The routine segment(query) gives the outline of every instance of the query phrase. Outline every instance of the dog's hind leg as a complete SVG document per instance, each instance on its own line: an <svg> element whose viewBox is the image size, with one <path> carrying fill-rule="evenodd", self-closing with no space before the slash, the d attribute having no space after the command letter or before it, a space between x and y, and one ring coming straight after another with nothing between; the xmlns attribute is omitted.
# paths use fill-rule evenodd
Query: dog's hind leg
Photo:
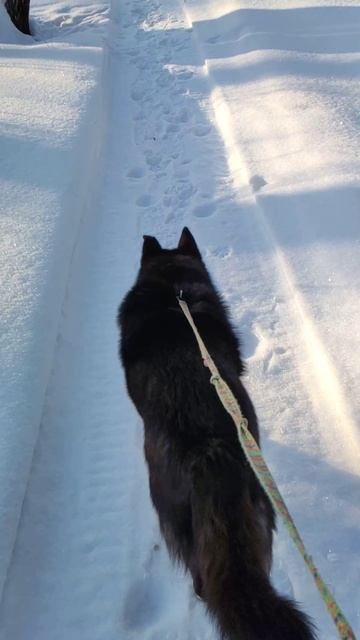
<svg viewBox="0 0 360 640"><path fill-rule="evenodd" d="M203 586L198 559L195 550L189 559L188 567L192 576L194 592L199 599L202 599Z"/></svg>

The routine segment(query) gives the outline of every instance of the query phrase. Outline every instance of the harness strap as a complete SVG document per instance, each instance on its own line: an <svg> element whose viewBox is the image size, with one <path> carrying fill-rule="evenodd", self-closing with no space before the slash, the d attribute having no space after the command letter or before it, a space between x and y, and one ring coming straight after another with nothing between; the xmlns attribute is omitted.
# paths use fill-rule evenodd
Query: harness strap
<svg viewBox="0 0 360 640"><path fill-rule="evenodd" d="M193 331L199 347L204 364L211 372L210 382L214 385L218 395L225 409L231 416L236 426L239 440L247 459L265 492L269 498L275 510L281 518L313 577L319 591L334 622L341 640L356 640L354 633L336 601L325 583L322 579L311 557L308 553L277 486L256 442L249 430L247 420L242 414L238 403L227 383L223 380L198 331L186 302L181 297L177 298L180 306Z"/></svg>

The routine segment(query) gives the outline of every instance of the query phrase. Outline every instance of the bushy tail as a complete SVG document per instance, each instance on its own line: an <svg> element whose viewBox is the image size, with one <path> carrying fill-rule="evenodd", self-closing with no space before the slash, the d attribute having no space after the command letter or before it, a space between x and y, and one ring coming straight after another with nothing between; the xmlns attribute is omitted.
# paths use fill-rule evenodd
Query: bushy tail
<svg viewBox="0 0 360 640"><path fill-rule="evenodd" d="M264 558L267 552L271 555L271 527L261 511L251 498L246 486L248 477L235 478L229 467L216 470L203 467L201 474L194 478L194 491L192 503L193 529L196 550L193 565L194 584L199 585L201 596L219 628L221 637L225 640L315 640L316 636L312 625L306 615L300 611L292 601L279 595L272 586L268 577Z"/></svg>
<svg viewBox="0 0 360 640"><path fill-rule="evenodd" d="M257 575L244 570L243 563L237 562L232 566L230 565L221 583L207 585L204 591L204 598L210 612L216 621L223 638L227 640L315 640L315 635L311 624L305 614L298 609L293 602L277 594L265 575Z"/></svg>

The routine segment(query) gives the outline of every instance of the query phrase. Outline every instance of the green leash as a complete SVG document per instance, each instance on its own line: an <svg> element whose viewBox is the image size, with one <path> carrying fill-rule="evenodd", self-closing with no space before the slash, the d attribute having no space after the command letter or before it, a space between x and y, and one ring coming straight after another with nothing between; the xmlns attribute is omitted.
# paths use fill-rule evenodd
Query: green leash
<svg viewBox="0 0 360 640"><path fill-rule="evenodd" d="M262 487L268 496L274 508L282 519L289 533L310 571L318 589L334 622L341 640L356 640L355 635L337 603L316 568L311 557L307 552L299 533L273 478L264 460L259 447L248 429L248 423L242 414L237 401L227 384L221 377L218 370L209 353L196 327L186 302L181 299L181 293L178 302L194 333L200 350L204 365L210 370L211 374L210 382L215 386L218 395L225 409L231 416L236 426L239 440L245 454Z"/></svg>

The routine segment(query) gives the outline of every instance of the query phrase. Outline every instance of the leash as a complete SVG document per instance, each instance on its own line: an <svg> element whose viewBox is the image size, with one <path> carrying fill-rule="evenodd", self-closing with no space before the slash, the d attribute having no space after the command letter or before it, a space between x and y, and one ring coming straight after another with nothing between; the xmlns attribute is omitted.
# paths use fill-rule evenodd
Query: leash
<svg viewBox="0 0 360 640"><path fill-rule="evenodd" d="M248 428L248 422L242 414L238 403L227 383L223 380L199 333L192 317L187 303L183 300L181 291L177 299L181 308L193 331L200 350L204 366L210 370L211 374L210 382L214 385L218 395L224 407L233 419L236 426L239 440L247 459L265 492L269 498L275 510L281 518L313 577L319 591L334 622L341 640L356 640L354 633L336 601L327 586L322 579L311 557L308 553L293 520L256 442Z"/></svg>

